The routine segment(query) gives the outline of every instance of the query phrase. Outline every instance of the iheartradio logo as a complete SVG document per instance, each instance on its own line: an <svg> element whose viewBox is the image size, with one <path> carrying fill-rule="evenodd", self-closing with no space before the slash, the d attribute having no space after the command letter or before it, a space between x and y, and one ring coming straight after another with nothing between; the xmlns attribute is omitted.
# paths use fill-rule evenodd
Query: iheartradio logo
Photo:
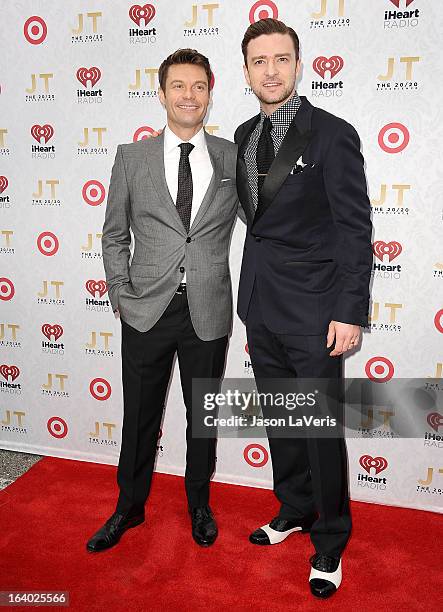
<svg viewBox="0 0 443 612"><path fill-rule="evenodd" d="M259 0L254 3L250 10L249 17L250 25L262 19L271 18L278 19L278 9L275 3L269 0Z"/></svg>
<svg viewBox="0 0 443 612"><path fill-rule="evenodd" d="M369 474L372 467L375 471L376 476L377 475L388 467L388 463L386 459L380 456L374 457L368 455L364 455L360 457L359 462L362 468Z"/></svg>
<svg viewBox="0 0 443 612"><path fill-rule="evenodd" d="M7 301L11 300L15 293L15 289L13 284L11 280L5 277L0 277L0 300Z"/></svg>
<svg viewBox="0 0 443 612"><path fill-rule="evenodd" d="M107 283L103 280L97 281L91 279L87 281L85 285L87 290L94 298L96 297L101 298L107 291ZM98 296L96 295L98 292Z"/></svg>
<svg viewBox="0 0 443 612"><path fill-rule="evenodd" d="M52 325L51 325L47 323L43 324L41 329L44 336L48 338L48 340L51 340L51 336L56 342L63 334L63 330L62 326L58 324Z"/></svg>
<svg viewBox="0 0 443 612"><path fill-rule="evenodd" d="M90 82L92 88L98 82L101 76L101 72L99 68L95 67L88 68L84 67L80 67L77 71L76 75L79 82L83 84L84 87L87 87L88 80Z"/></svg>
<svg viewBox="0 0 443 612"><path fill-rule="evenodd" d="M344 65L344 61L342 57L338 56L332 56L329 58L322 56L318 56L313 62L312 66L315 72L320 75L324 80L325 76L325 72L330 72L330 78L332 78L341 71Z"/></svg>
<svg viewBox="0 0 443 612"><path fill-rule="evenodd" d="M264 466L268 462L269 458L269 454L266 448L259 444L251 444L245 447L243 454L245 461L251 466L256 468L260 468Z"/></svg>
<svg viewBox="0 0 443 612"><path fill-rule="evenodd" d="M8 382L8 378L10 378L12 383L19 375L20 371L18 367L14 365L9 365L3 364L1 365L0 366L0 373L7 382Z"/></svg>
<svg viewBox="0 0 443 612"><path fill-rule="evenodd" d="M432 429L438 433L439 427L443 425L443 415L440 414L436 412L428 414L427 418L427 422Z"/></svg>
<svg viewBox="0 0 443 612"><path fill-rule="evenodd" d="M54 133L54 129L50 124L40 125L36 124L31 127L31 134L34 139L40 144L42 144L42 138L45 144L51 139Z"/></svg>
<svg viewBox="0 0 443 612"><path fill-rule="evenodd" d="M393 4L398 8L400 8L401 0L391 0L389 1ZM405 2L405 8L406 8L415 0L404 0Z"/></svg>
<svg viewBox="0 0 443 612"><path fill-rule="evenodd" d="M156 13L155 7L151 4L146 4L142 6L138 5L134 5L130 7L129 12L129 16L134 23L140 27L141 27L141 21L144 20L144 26L147 26L154 17Z"/></svg>
<svg viewBox="0 0 443 612"><path fill-rule="evenodd" d="M402 246L398 241L392 241L388 243L382 241L375 241L372 248L374 254L379 260L383 262L384 256L388 256L389 263L390 262L400 255L402 251Z"/></svg>
<svg viewBox="0 0 443 612"><path fill-rule="evenodd" d="M0 193L2 193L7 189L9 182L8 184L8 179L4 176L0 176Z"/></svg>
<svg viewBox="0 0 443 612"><path fill-rule="evenodd" d="M47 26L45 22L41 17L37 16L32 16L27 19L24 25L24 36L27 41L31 44L35 45L40 44L44 41L47 35Z"/></svg>

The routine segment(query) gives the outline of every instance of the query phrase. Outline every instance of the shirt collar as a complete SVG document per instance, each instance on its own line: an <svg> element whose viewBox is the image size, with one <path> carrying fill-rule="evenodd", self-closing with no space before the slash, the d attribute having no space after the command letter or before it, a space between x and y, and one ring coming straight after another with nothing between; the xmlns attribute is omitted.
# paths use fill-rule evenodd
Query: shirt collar
<svg viewBox="0 0 443 612"><path fill-rule="evenodd" d="M170 153L176 148L184 141L180 138L170 129L169 125L166 125L164 132L164 149L165 153ZM195 149L202 151L206 151L206 141L203 127L188 141L194 145Z"/></svg>
<svg viewBox="0 0 443 612"><path fill-rule="evenodd" d="M301 100L296 91L293 96L286 101L282 106L269 115L273 127L288 127L294 118L301 104ZM263 123L264 119L269 116L261 109L260 116L260 123Z"/></svg>

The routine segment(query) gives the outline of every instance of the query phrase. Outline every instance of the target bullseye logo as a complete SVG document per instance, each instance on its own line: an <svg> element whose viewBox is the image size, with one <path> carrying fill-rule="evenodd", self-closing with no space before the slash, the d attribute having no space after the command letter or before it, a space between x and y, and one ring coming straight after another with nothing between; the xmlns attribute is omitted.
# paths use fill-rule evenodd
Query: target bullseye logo
<svg viewBox="0 0 443 612"><path fill-rule="evenodd" d="M129 16L133 22L141 28L141 21L143 18L145 27L149 24L149 23L154 17L156 13L155 7L151 4L146 4L142 6L138 5L134 5L130 7L129 12Z"/></svg>
<svg viewBox="0 0 443 612"><path fill-rule="evenodd" d="M59 241L56 235L51 232L47 231L41 233L37 238L37 245L38 249L43 255L48 256L52 256L56 254L59 248Z"/></svg>
<svg viewBox="0 0 443 612"><path fill-rule="evenodd" d="M44 336L48 338L50 341L52 336L56 342L63 334L63 329L61 325L57 324L52 325L47 323L43 324L41 329Z"/></svg>
<svg viewBox="0 0 443 612"><path fill-rule="evenodd" d="M12 383L19 375L20 371L18 367L14 365L9 365L3 364L1 365L0 366L0 373L7 382L9 377L10 378Z"/></svg>
<svg viewBox="0 0 443 612"><path fill-rule="evenodd" d="M7 301L11 300L15 293L15 288L11 280L5 277L0 277L0 300Z"/></svg>
<svg viewBox="0 0 443 612"><path fill-rule="evenodd" d="M260 468L267 464L269 458L269 454L266 448L259 444L250 444L245 447L243 454L245 461L251 466L256 468Z"/></svg>
<svg viewBox="0 0 443 612"><path fill-rule="evenodd" d="M259 20L269 18L278 19L278 9L275 3L270 0L259 0L254 3L250 10L249 15L249 20L251 24L255 23Z"/></svg>
<svg viewBox="0 0 443 612"><path fill-rule="evenodd" d="M133 142L135 142L146 139L151 135L153 134L155 130L152 127L148 126L140 126L135 132L133 136Z"/></svg>
<svg viewBox="0 0 443 612"><path fill-rule="evenodd" d="M443 309L440 309L436 314L434 318L434 323L436 328L439 332L443 334Z"/></svg>
<svg viewBox="0 0 443 612"><path fill-rule="evenodd" d="M84 200L88 205L93 206L97 206L103 203L106 194L105 189L102 183L97 180L90 180L83 185L82 192L82 196Z"/></svg>
<svg viewBox="0 0 443 612"><path fill-rule="evenodd" d="M376 475L383 471L388 467L388 463L385 458L380 456L374 457L368 455L364 455L360 457L359 462L362 468L369 474L371 469L374 469Z"/></svg>
<svg viewBox="0 0 443 612"><path fill-rule="evenodd" d="M102 378L95 378L90 382L89 389L91 394L96 400L103 401L107 400L111 395L111 385L106 379Z"/></svg>
<svg viewBox="0 0 443 612"><path fill-rule="evenodd" d="M101 70L97 67L94 66L89 68L84 67L80 67L76 72L76 76L80 83L82 83L84 87L87 87L87 83L90 82L92 89L99 80L101 76Z"/></svg>
<svg viewBox="0 0 443 612"><path fill-rule="evenodd" d="M387 153L394 154L403 151L408 145L410 138L409 132L406 126L400 123L394 122L386 125L381 129L378 135L378 142L381 149Z"/></svg>
<svg viewBox="0 0 443 612"><path fill-rule="evenodd" d="M45 39L47 35L47 26L45 22L41 17L37 16L30 16L26 21L24 25L24 34L25 38L30 44L37 45L42 43Z"/></svg>
<svg viewBox="0 0 443 612"><path fill-rule="evenodd" d="M427 418L427 422L432 429L438 433L439 427L443 425L443 415L439 413L436 412L428 414Z"/></svg>
<svg viewBox="0 0 443 612"><path fill-rule="evenodd" d="M344 61L342 57L338 56L332 56L329 58L323 56L319 56L314 60L312 65L315 72L320 75L324 80L325 74L329 70L331 78L332 78L341 71L344 65Z"/></svg>
<svg viewBox="0 0 443 612"><path fill-rule="evenodd" d="M45 145L51 139L54 133L54 130L52 126L48 124L41 125L36 124L31 127L31 134L34 139L40 144L42 144L42 138Z"/></svg>
<svg viewBox="0 0 443 612"><path fill-rule="evenodd" d="M372 249L375 256L381 261L385 258L383 257L388 256L389 263L390 262L400 255L403 249L401 244L396 241L392 241L388 243L380 240L374 242Z"/></svg>
<svg viewBox="0 0 443 612"><path fill-rule="evenodd" d="M68 426L65 420L60 417L55 416L50 418L47 422L47 427L48 431L53 437L58 438L65 438L68 432Z"/></svg>
<svg viewBox="0 0 443 612"><path fill-rule="evenodd" d="M0 194L4 192L7 189L8 185L8 180L6 176L0 176Z"/></svg>
<svg viewBox="0 0 443 612"><path fill-rule="evenodd" d="M88 292L95 298L98 296L100 299L107 291L107 285L105 280L98 280L88 279L85 285Z"/></svg>
<svg viewBox="0 0 443 612"><path fill-rule="evenodd" d="M365 372L367 377L371 380L375 382L382 383L391 380L394 374L394 366L392 362L387 358L382 356L377 356L368 360L365 366Z"/></svg>

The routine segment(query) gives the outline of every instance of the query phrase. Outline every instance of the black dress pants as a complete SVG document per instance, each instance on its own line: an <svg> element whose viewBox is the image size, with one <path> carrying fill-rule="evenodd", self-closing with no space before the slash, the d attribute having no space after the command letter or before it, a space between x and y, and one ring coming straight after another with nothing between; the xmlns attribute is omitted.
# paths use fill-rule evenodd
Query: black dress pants
<svg viewBox="0 0 443 612"><path fill-rule="evenodd" d="M279 516L286 519L296 519L318 512L318 517L311 530L311 540L317 552L340 557L350 536L351 524L349 504L346 445L343 437L316 437L310 433L304 437L284 438L272 437L268 429L274 481L274 491L281 504ZM326 335L316 336L303 336L271 333L263 321L258 292L255 284L246 321L248 346L257 386L260 392L260 383L273 378L321 378L333 380L341 377L342 357L329 357L332 347L326 349ZM273 416L264 404L262 410L265 417L269 418ZM343 407L340 403L338 409L342 411Z"/></svg>
<svg viewBox="0 0 443 612"><path fill-rule="evenodd" d="M187 421L186 438L187 443L185 485L189 509L208 504L210 478L215 468L216 438L192 438L192 378L221 379L224 369L228 339L227 335L212 341L203 341L196 335L191 321L186 294L176 293L157 323L148 332L140 332L121 319L122 331L122 343L121 347L124 408L121 448L117 476L120 491L116 511L134 513L142 511L150 489L156 454L160 426L175 354L177 352Z"/></svg>

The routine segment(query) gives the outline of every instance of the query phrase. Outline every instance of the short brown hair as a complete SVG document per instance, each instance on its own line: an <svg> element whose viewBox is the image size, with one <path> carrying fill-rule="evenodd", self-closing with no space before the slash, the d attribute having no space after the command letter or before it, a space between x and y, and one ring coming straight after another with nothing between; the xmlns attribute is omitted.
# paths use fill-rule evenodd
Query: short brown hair
<svg viewBox="0 0 443 612"><path fill-rule="evenodd" d="M247 67L247 48L250 41L262 35L268 35L276 33L283 34L289 34L292 39L294 44L296 60L298 60L300 48L298 35L293 29L281 21L271 18L267 18L259 20L248 27L244 35L241 46L245 64Z"/></svg>
<svg viewBox="0 0 443 612"><path fill-rule="evenodd" d="M158 74L161 89L165 91L168 70L170 66L178 64L189 64L201 66L205 71L208 82L208 89L210 89L212 73L208 58L194 49L187 48L185 49L179 49L167 57L160 66Z"/></svg>

